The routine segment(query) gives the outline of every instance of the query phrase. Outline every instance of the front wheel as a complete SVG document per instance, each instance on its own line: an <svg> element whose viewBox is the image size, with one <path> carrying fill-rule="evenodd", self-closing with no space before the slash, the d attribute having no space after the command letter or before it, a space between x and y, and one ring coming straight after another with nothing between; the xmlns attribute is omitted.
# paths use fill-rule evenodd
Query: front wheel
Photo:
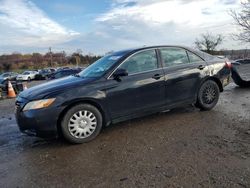
<svg viewBox="0 0 250 188"><path fill-rule="evenodd" d="M215 82L211 80L207 80L209 81L205 81L201 86L198 92L196 106L201 109L204 110L210 110L218 103L220 92L219 88L216 82Z"/></svg>
<svg viewBox="0 0 250 188"><path fill-rule="evenodd" d="M99 110L95 107L91 105L87 104L81 104L74 106L70 109L67 112L63 118L61 123L62 133L65 139L70 142L73 143L78 144L88 142L92 140L100 133L102 126L102 116Z"/></svg>

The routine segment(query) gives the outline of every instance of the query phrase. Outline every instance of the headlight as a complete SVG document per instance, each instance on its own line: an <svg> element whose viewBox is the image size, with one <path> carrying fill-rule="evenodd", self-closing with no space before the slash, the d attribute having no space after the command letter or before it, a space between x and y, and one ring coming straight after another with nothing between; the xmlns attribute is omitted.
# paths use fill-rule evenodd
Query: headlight
<svg viewBox="0 0 250 188"><path fill-rule="evenodd" d="M38 109L49 107L55 100L55 98L50 98L52 99L46 99L34 101L27 103L24 108L23 111Z"/></svg>

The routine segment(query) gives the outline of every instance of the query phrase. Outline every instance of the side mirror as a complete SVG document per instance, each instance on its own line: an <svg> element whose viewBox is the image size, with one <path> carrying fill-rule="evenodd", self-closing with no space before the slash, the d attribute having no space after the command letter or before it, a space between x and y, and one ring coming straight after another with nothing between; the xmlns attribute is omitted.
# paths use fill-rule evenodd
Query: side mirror
<svg viewBox="0 0 250 188"><path fill-rule="evenodd" d="M116 79L119 79L121 77L128 76L128 74L127 70L123 69L119 69L119 68L113 73L113 77Z"/></svg>

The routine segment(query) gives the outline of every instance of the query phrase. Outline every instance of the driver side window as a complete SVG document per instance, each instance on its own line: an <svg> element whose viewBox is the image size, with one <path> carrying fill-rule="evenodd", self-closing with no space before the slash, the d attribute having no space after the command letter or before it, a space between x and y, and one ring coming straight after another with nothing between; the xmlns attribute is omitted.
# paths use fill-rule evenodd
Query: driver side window
<svg viewBox="0 0 250 188"><path fill-rule="evenodd" d="M129 75L142 72L153 70L158 68L157 61L156 53L155 50L148 50L146 51L140 52L128 58L119 68L127 70L128 74Z"/></svg>

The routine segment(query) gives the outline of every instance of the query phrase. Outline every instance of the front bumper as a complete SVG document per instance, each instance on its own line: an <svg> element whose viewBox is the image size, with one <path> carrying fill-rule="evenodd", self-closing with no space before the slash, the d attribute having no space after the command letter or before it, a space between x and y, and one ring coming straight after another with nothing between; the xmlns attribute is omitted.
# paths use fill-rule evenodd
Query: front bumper
<svg viewBox="0 0 250 188"><path fill-rule="evenodd" d="M19 81L28 80L22 77L17 77L16 80L21 80Z"/></svg>
<svg viewBox="0 0 250 188"><path fill-rule="evenodd" d="M28 101L19 97L18 96L16 103L16 110L15 114L18 126L21 132L22 132L29 135L41 137L46 138L56 137L58 135L57 128L57 121L60 113L60 109L59 108L55 106L47 108L34 110L31 110L23 112L22 110L24 106L28 103Z"/></svg>

